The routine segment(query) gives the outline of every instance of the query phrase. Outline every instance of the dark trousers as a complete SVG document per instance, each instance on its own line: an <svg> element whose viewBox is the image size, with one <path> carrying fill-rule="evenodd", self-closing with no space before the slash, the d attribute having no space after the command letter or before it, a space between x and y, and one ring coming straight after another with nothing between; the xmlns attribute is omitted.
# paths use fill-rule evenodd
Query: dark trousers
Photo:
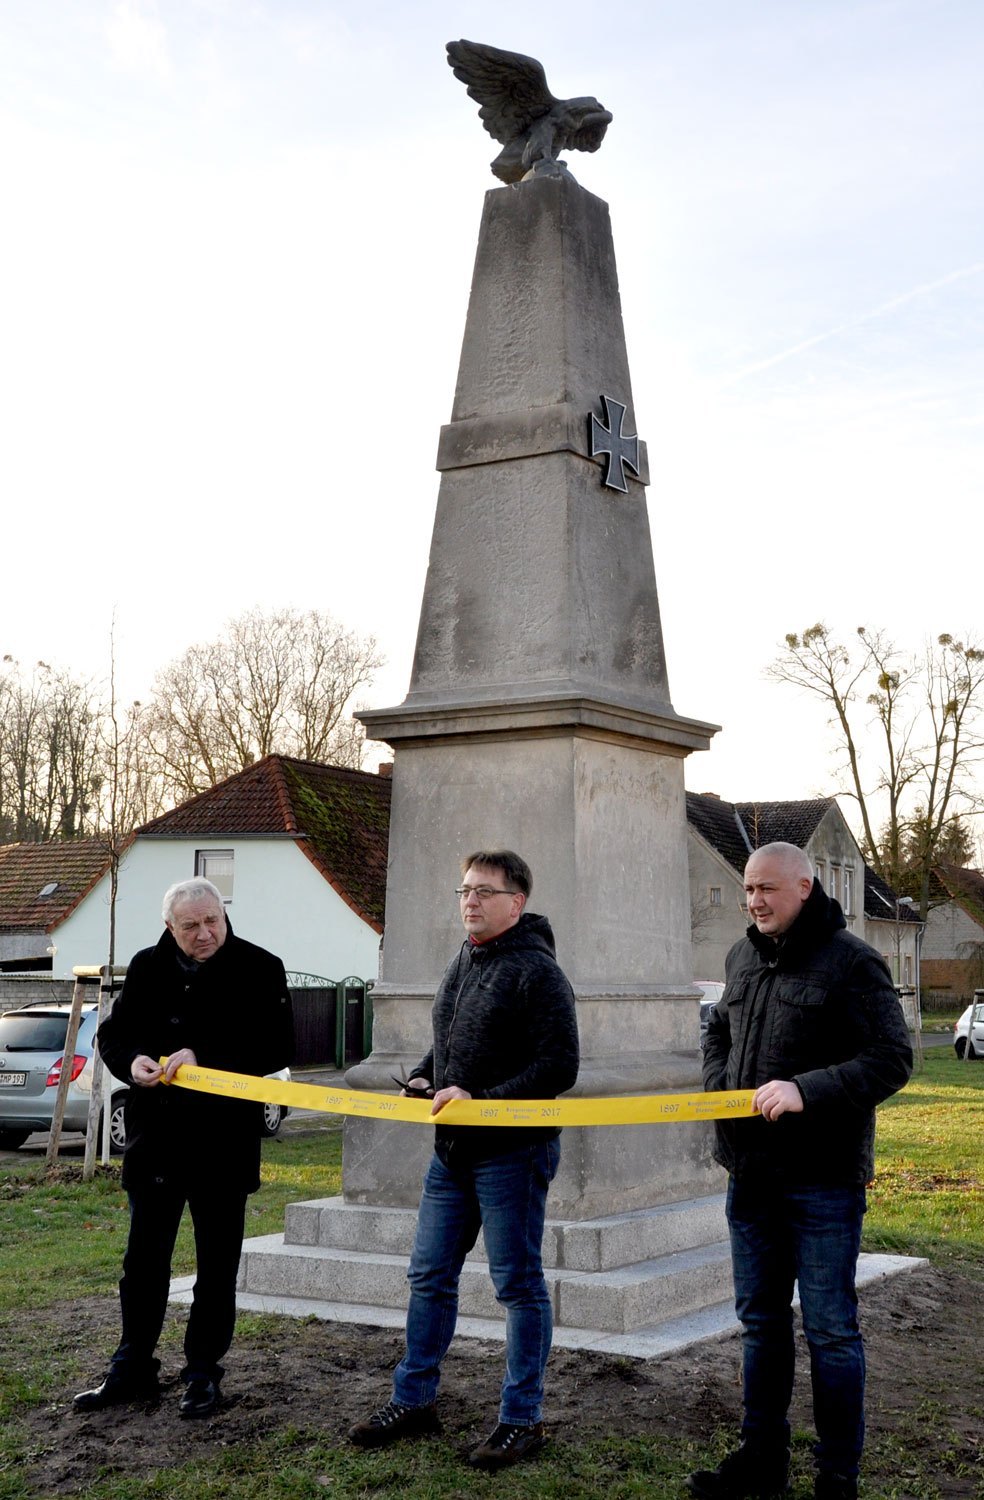
<svg viewBox="0 0 984 1500"><path fill-rule="evenodd" d="M858 1322L855 1277L865 1205L864 1189L825 1187L788 1188L730 1180L727 1207L731 1239L737 1313L742 1325L744 1404L743 1439L763 1451L782 1452L789 1444L788 1408L793 1387L794 1355L792 1303L794 1283L798 1284L804 1330L810 1351L814 1414L818 1438L816 1457L819 1469L856 1477L864 1438L865 1359Z"/></svg>
<svg viewBox="0 0 984 1500"><path fill-rule="evenodd" d="M217 1182L189 1186L157 1180L129 1192L131 1221L120 1286L122 1338L113 1358L114 1370L136 1378L150 1370L167 1307L172 1255L183 1209L187 1202L194 1227L196 1250L196 1278L184 1344L186 1364L181 1377L218 1379L223 1372L219 1362L232 1341L236 1315L235 1288L244 1230L246 1190Z"/></svg>

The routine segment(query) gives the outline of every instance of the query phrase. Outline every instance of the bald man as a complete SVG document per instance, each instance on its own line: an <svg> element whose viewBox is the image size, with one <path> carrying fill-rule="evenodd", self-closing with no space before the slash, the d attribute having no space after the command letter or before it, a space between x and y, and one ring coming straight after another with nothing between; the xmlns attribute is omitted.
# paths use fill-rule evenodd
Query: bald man
<svg viewBox="0 0 984 1500"><path fill-rule="evenodd" d="M733 1500L783 1493L788 1480L790 1431L787 1417L794 1372L792 1301L794 1281L799 1287L804 1329L810 1347L816 1444L815 1500L856 1500L863 1439L864 1352L858 1323L855 1278L867 1184L874 1175L875 1106L905 1085L912 1068L912 1049L889 971L877 953L847 929L841 907L825 894L803 849L775 842L752 853L745 870L745 890L750 926L726 958L726 989L710 1020L704 1054L704 1087L709 1090L754 1089L755 1117L718 1124L715 1156L729 1172L727 1205L738 1316L742 1325L744 1415L740 1445L714 1470L691 1473L686 1485L699 1500Z"/></svg>

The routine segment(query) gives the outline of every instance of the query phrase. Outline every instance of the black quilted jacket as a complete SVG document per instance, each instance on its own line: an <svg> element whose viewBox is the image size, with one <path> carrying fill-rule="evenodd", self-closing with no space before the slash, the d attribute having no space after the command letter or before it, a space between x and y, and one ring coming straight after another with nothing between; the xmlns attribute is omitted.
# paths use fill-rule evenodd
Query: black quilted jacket
<svg viewBox="0 0 984 1500"><path fill-rule="evenodd" d="M579 1067L579 1049L573 990L556 962L553 933L546 917L524 912L516 925L487 943L476 945L467 939L444 975L432 1008L433 1047L409 1076L424 1077L437 1089L456 1084L477 1099L547 1099L573 1087ZM447 1162L481 1160L514 1151L537 1140L557 1136L558 1127L436 1127L436 1148Z"/></svg>
<svg viewBox="0 0 984 1500"><path fill-rule="evenodd" d="M711 1015L704 1053L704 1087L709 1090L751 1089L775 1078L797 1083L805 1105L802 1113L787 1113L770 1123L759 1117L718 1123L716 1158L738 1178L771 1173L788 1185L862 1186L873 1178L875 1106L905 1085L912 1068L912 1053L902 1012L886 964L870 946L848 931L840 906L816 882L800 916L778 942L759 933L753 924L727 956L725 993Z"/></svg>

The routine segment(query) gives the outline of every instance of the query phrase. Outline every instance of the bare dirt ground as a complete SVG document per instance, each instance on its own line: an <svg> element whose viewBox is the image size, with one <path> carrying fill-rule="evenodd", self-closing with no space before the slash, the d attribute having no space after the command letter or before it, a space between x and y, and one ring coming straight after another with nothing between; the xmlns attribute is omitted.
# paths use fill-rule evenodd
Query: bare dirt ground
<svg viewBox="0 0 984 1500"><path fill-rule="evenodd" d="M236 1341L228 1358L221 1408L210 1419L177 1423L179 1349L167 1347L162 1372L165 1390L159 1403L79 1416L69 1406L73 1390L26 1414L32 1437L29 1481L38 1496L80 1493L102 1471L141 1476L174 1464L176 1449L186 1461L288 1429L340 1441L352 1422L389 1398L389 1373L403 1352L399 1334L366 1327L283 1319L269 1320ZM869 1368L866 1475L871 1484L894 1485L892 1494L906 1495L906 1473L932 1475L943 1495L968 1499L981 1495L984 1448L984 1284L941 1269L924 1269L891 1278L862 1291L862 1312ZM553 1443L618 1435L693 1440L704 1449L716 1427L735 1425L740 1412L739 1351L736 1337L657 1360L640 1361L559 1349L551 1355L545 1416ZM447 1359L439 1404L447 1434L464 1449L480 1439L496 1416L502 1345L458 1339ZM116 1301L96 1298L24 1316L33 1337L68 1351L94 1351L90 1376L97 1381L117 1334ZM810 1429L808 1361L801 1338L793 1426Z"/></svg>

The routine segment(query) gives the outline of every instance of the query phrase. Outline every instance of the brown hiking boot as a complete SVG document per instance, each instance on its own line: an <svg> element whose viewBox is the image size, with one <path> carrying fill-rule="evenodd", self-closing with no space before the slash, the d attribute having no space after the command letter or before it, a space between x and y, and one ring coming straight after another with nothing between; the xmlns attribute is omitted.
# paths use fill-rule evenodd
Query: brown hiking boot
<svg viewBox="0 0 984 1500"><path fill-rule="evenodd" d="M516 1425L499 1423L487 1439L470 1452L469 1461L472 1466L485 1470L494 1471L517 1462L540 1451L546 1440L543 1422L532 1425Z"/></svg>
<svg viewBox="0 0 984 1500"><path fill-rule="evenodd" d="M361 1447L382 1447L399 1440L439 1432L440 1424L434 1404L417 1408L406 1408L391 1400L383 1407L349 1429L347 1436L352 1443Z"/></svg>

